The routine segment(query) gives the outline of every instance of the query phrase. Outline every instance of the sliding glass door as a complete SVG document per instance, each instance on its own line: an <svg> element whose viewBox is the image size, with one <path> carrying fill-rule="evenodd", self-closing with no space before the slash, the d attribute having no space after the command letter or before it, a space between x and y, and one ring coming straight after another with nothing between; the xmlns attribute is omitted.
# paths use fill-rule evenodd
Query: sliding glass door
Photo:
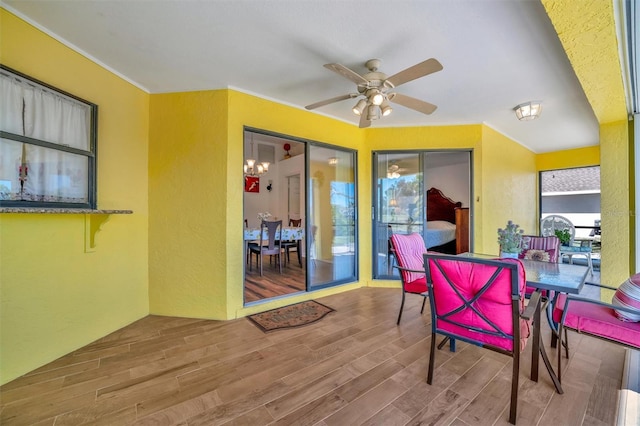
<svg viewBox="0 0 640 426"><path fill-rule="evenodd" d="M393 258L391 254L389 238L392 233L398 233L407 234L415 232L422 234L424 223L424 200L422 155L418 153L374 153L374 187L375 191L374 224L374 272L375 276L381 278L397 275L397 271L393 269Z"/></svg>
<svg viewBox="0 0 640 426"><path fill-rule="evenodd" d="M308 264L308 291L357 280L357 223L356 158L356 152L312 143L309 147L308 174L308 221L307 228L310 232L307 240Z"/></svg>
<svg viewBox="0 0 640 426"><path fill-rule="evenodd" d="M385 279L398 277L398 272L393 268L395 260L390 245L390 236L395 233L404 234L419 233L424 239L426 248L433 251L452 254L469 251L472 224L470 220L471 188L471 152L466 150L451 150L447 151L390 151L373 153L373 278Z"/></svg>

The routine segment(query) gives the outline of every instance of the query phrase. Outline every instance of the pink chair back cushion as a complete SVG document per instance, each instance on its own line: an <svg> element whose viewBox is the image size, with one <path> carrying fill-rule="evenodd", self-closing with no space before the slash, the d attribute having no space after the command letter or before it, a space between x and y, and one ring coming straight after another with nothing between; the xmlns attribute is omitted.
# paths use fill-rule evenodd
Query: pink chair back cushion
<svg viewBox="0 0 640 426"><path fill-rule="evenodd" d="M487 291L476 301L474 306L489 319L496 324L498 328L509 335L513 335L511 288L510 274L508 270L503 270ZM436 318L436 328L510 351L513 350L513 340L501 337L487 335L467 329L464 325L473 326L482 330L496 331L486 321L468 307L448 318L464 326L454 325ZM472 298L484 285L495 271L495 267L486 265L451 261L439 261L446 275L467 300ZM442 315L452 311L464 303L448 283L441 272L435 265L435 261L431 258L430 267L434 292L431 296L434 300L437 315ZM524 290L526 282L524 268L517 259L500 259L504 261L518 262L520 305L520 313L524 308ZM520 348L524 349L531 330L531 322L520 319Z"/></svg>
<svg viewBox="0 0 640 426"><path fill-rule="evenodd" d="M640 323L634 322L624 322L619 320L616 316L613 309L609 307L586 302L572 301L569 305L569 311L565 319L565 325L578 331L609 339L639 348L640 348ZM566 298L566 295L560 293L553 314L554 321L560 322Z"/></svg>
<svg viewBox="0 0 640 426"><path fill-rule="evenodd" d="M616 291L612 299L612 304L618 306L635 309L639 310L637 314L620 310L615 310L615 313L618 318L623 321L636 322L640 322L640 274L635 274L625 281Z"/></svg>
<svg viewBox="0 0 640 426"><path fill-rule="evenodd" d="M416 270L424 270L424 260L423 256L426 251L425 243L421 235L417 233L413 233L409 235L394 234L390 237L394 248L397 261L400 267ZM417 280L424 280L426 274L401 271L402 278L404 283L411 283ZM426 283L425 288L426 291Z"/></svg>
<svg viewBox="0 0 640 426"><path fill-rule="evenodd" d="M541 237L539 236L524 236L529 238L528 249L519 254L519 259L528 259L547 262L558 263L559 259L559 253L560 241L558 237L554 236Z"/></svg>

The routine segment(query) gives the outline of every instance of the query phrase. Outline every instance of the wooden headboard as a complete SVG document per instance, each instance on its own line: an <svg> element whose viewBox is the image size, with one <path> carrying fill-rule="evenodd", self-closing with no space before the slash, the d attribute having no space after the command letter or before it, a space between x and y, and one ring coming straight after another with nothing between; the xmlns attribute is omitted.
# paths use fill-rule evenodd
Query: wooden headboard
<svg viewBox="0 0 640 426"><path fill-rule="evenodd" d="M463 206L461 202L456 202L445 196L438 188L430 188L427 192L427 221L432 221L441 220L450 222L455 224L455 208Z"/></svg>

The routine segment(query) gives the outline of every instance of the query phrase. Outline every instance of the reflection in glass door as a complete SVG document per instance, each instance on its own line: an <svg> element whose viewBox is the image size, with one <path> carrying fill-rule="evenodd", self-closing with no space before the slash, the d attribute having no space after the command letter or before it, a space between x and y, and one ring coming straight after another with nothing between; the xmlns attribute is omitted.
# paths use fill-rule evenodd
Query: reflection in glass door
<svg viewBox="0 0 640 426"><path fill-rule="evenodd" d="M357 280L357 242L356 225L357 199L355 175L355 152L311 144L309 148L308 193L309 222L306 227L311 231L308 240L308 291L324 287Z"/></svg>
<svg viewBox="0 0 640 426"><path fill-rule="evenodd" d="M397 271L393 267L393 257L390 250L389 236L393 233L409 234L415 232L422 234L424 223L424 200L422 155L418 153L392 153L386 154L374 153L375 170L375 200L374 219L375 233L376 237L374 243L374 274L378 277L388 277L397 275Z"/></svg>
<svg viewBox="0 0 640 426"><path fill-rule="evenodd" d="M471 152L466 150L448 150L446 151L416 151L374 152L373 161L374 186L373 201L373 233L374 237L373 256L373 270L374 278L391 278L399 276L397 270L393 267L395 262L389 241L390 236L395 233L403 234L418 233L422 235L426 248L433 251L452 254L469 251L472 243L470 239L471 219L470 204L471 198Z"/></svg>

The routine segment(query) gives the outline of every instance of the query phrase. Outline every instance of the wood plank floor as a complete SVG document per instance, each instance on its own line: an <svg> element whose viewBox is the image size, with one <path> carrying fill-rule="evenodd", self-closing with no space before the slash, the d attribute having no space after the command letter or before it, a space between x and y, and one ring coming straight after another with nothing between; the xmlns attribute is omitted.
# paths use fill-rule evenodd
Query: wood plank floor
<svg viewBox="0 0 640 426"><path fill-rule="evenodd" d="M487 425L507 424L511 358L459 342L457 353L439 350L433 386L425 383L430 338L429 313L419 314L421 298L409 296L400 327L395 325L400 298L399 289L365 288L317 299L336 310L317 323L304 327L265 334L245 318L225 322L153 316L149 316L5 385L0 388L0 424L5 425L289 425L414 425L418 424ZM544 369L537 384L529 380L530 346L522 358L518 412L518 425L613 425L625 351L621 347L571 333L571 356L563 370L564 395L557 395ZM547 346L549 331L546 325L542 328Z"/></svg>

